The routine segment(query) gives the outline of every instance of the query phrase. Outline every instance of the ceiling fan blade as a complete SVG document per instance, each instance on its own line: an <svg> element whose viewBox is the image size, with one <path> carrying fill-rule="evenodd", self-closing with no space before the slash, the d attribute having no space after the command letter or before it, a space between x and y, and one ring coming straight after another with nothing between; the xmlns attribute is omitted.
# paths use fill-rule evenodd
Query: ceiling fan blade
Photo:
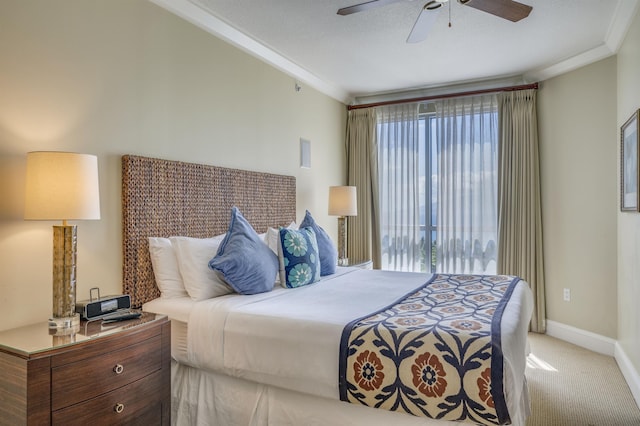
<svg viewBox="0 0 640 426"><path fill-rule="evenodd" d="M364 11L394 3L397 3L406 0L372 0L367 2L343 8L339 9L336 14L343 15L349 15L355 13Z"/></svg>
<svg viewBox="0 0 640 426"><path fill-rule="evenodd" d="M510 0L459 0L460 3L511 21L516 22L528 16L532 10L531 6Z"/></svg>
<svg viewBox="0 0 640 426"><path fill-rule="evenodd" d="M407 43L417 43L425 40L436 21L441 9L442 3L434 1L430 1L422 8L407 39Z"/></svg>

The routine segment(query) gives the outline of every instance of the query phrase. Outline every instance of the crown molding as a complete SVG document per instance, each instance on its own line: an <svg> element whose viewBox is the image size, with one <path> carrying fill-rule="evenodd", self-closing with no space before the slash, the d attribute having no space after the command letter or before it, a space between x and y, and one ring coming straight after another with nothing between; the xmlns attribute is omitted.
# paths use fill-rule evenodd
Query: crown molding
<svg viewBox="0 0 640 426"><path fill-rule="evenodd" d="M297 80L312 87L328 96L348 105L354 102L354 97L351 93L322 79L262 44L239 31L196 4L189 0L148 0L151 2L188 21L202 29L252 55L258 58ZM617 53L638 10L640 0L618 0L605 39L601 45L552 65L539 68L525 73L521 76L513 76L509 77L526 83L543 81L609 57ZM437 87L416 88L395 93L375 94L359 96L358 100L370 98L390 98L427 91L438 91ZM463 85L477 85L479 82L453 82L453 85L446 85L441 88L446 90L452 86Z"/></svg>
<svg viewBox="0 0 640 426"><path fill-rule="evenodd" d="M351 103L352 99L349 93L325 81L262 44L244 34L189 0L148 0L151 2L180 17L215 36L254 56L299 81L306 84L327 95L345 104Z"/></svg>
<svg viewBox="0 0 640 426"><path fill-rule="evenodd" d="M601 60L616 54L619 49L638 10L639 0L619 0L616 5L604 42L600 45L594 48L559 62L553 65L537 69L524 74L524 81L542 81L565 73Z"/></svg>

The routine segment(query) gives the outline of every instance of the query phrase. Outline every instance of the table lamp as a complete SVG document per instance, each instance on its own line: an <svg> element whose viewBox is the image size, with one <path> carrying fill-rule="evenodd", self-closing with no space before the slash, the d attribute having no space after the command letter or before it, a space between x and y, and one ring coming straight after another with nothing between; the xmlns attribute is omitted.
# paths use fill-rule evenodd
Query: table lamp
<svg viewBox="0 0 640 426"><path fill-rule="evenodd" d="M91 220L100 219L99 187L97 157L93 155L63 152L28 152L27 159L25 208L24 219L29 220L62 220L62 225L53 225L53 309L49 327L61 331L77 328L80 322L79 315L75 312L76 290L76 225L68 225L66 220Z"/></svg>
<svg viewBox="0 0 640 426"><path fill-rule="evenodd" d="M338 265L343 266L348 266L348 259L346 254L347 234L346 216L357 216L357 195L355 186L331 186L329 189L329 204L328 215L338 216Z"/></svg>

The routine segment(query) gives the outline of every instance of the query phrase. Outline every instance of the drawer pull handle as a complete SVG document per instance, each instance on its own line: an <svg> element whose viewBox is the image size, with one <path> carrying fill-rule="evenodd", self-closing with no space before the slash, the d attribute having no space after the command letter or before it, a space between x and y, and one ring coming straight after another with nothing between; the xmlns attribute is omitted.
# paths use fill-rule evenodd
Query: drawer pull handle
<svg viewBox="0 0 640 426"><path fill-rule="evenodd" d="M114 411L119 414L120 412L121 414L124 410L124 404L121 403L117 403L114 408Z"/></svg>
<svg viewBox="0 0 640 426"><path fill-rule="evenodd" d="M123 365L119 364L117 364L113 369L113 370L116 374L120 374L122 373L124 369Z"/></svg>

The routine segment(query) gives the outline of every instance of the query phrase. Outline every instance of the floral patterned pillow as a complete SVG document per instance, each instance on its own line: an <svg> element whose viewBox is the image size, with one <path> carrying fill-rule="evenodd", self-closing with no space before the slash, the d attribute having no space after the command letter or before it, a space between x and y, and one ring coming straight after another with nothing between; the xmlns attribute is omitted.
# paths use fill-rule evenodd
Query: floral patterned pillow
<svg viewBox="0 0 640 426"><path fill-rule="evenodd" d="M315 232L310 226L299 230L285 228L281 228L279 232L279 243L278 252L280 264L280 281L282 286L286 288L294 288L314 283L320 280L320 262L318 252L318 246Z"/></svg>

